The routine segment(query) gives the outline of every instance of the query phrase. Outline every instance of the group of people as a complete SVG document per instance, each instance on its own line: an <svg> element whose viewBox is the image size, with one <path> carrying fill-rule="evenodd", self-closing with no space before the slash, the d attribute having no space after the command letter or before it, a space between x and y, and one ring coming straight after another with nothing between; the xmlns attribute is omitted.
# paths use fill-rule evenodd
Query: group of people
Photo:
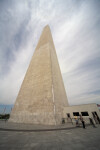
<svg viewBox="0 0 100 150"><path fill-rule="evenodd" d="M77 128L79 125L79 120L80 120L82 124L84 129L87 128L85 126L85 122L82 116L80 114L79 119L76 115L75 118Z"/></svg>
<svg viewBox="0 0 100 150"><path fill-rule="evenodd" d="M79 125L79 120L80 120L84 129L86 128L85 121L81 115L79 115L79 119L76 115L75 118L77 128ZM95 127L96 127L92 119L93 118L89 118L91 126L92 124L94 128Z"/></svg>

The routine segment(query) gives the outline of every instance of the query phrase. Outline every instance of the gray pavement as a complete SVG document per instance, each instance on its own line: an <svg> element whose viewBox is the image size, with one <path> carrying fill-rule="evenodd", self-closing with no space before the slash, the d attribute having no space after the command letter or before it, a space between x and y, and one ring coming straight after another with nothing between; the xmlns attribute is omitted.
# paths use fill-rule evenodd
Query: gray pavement
<svg viewBox="0 0 100 150"><path fill-rule="evenodd" d="M0 131L0 150L100 150L100 125L98 125L97 128L93 128L92 126L89 126L85 129L81 128L75 128L72 130L73 129L64 130L39 132L25 132L7 131Z"/></svg>

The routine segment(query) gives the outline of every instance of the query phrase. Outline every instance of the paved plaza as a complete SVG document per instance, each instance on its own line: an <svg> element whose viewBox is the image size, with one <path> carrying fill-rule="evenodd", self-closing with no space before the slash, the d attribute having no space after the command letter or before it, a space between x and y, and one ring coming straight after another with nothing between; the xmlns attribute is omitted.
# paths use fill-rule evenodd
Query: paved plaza
<svg viewBox="0 0 100 150"><path fill-rule="evenodd" d="M100 150L100 125L98 125L97 128L93 128L92 126L87 126L86 130L80 127L80 128L77 127L76 129L75 127L72 129L61 130L53 131L39 131L35 132L21 131L2 131L4 130L0 129L0 150L38 150Z"/></svg>

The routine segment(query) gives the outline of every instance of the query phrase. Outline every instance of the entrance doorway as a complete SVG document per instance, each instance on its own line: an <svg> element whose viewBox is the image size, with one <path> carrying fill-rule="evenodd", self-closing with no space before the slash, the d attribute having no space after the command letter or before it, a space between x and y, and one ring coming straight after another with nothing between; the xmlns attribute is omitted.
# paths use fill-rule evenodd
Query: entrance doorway
<svg viewBox="0 0 100 150"><path fill-rule="evenodd" d="M67 122L72 123L73 124L70 114L70 113L65 114L67 115Z"/></svg>
<svg viewBox="0 0 100 150"><path fill-rule="evenodd" d="M70 113L67 113L67 118L70 118Z"/></svg>
<svg viewBox="0 0 100 150"><path fill-rule="evenodd" d="M99 123L100 125L100 121L99 117L97 113L98 112L93 111L95 112L92 112L92 114L96 124L98 124Z"/></svg>

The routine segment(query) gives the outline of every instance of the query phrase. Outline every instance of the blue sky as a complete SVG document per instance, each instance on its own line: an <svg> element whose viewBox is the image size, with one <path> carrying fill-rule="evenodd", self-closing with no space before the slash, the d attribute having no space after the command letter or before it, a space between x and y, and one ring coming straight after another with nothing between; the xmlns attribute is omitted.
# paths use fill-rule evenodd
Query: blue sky
<svg viewBox="0 0 100 150"><path fill-rule="evenodd" d="M0 86L0 103L5 105L10 104L14 104L19 90L27 69L35 48L39 39L41 33L45 25L49 24L52 34L60 66L65 86L69 104L73 105L89 103L100 103L100 0L49 0L13 0L0 0Z"/></svg>

